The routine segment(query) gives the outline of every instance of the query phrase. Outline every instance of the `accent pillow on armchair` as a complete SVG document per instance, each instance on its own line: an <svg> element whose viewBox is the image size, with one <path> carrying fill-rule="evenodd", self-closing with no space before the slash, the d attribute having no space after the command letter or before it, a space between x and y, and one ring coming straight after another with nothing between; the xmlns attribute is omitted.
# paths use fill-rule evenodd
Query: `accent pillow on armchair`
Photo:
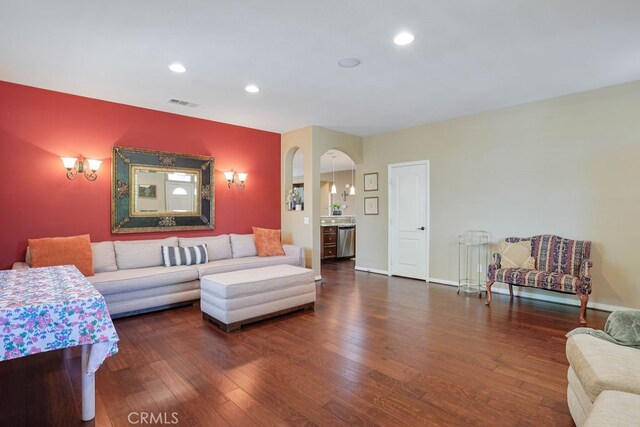
<svg viewBox="0 0 640 427"><path fill-rule="evenodd" d="M499 242L500 264L500 268L516 268L535 269L535 260L531 255L531 240L523 240L515 243L510 243L503 241Z"/></svg>

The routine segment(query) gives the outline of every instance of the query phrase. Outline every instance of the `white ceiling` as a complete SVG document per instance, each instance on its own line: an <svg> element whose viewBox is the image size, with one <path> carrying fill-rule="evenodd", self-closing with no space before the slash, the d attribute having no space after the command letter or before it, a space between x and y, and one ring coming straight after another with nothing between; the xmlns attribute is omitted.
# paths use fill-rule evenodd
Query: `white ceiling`
<svg viewBox="0 0 640 427"><path fill-rule="evenodd" d="M640 0L397 0L393 1L373 0L224 0L126 0L20 1L0 0L0 79L18 83L169 112L279 132L313 124L358 135L369 135L467 114L640 79ZM405 28L416 35L414 44L400 48L391 42L394 35ZM357 56L363 64L350 70L337 67L339 58ZM179 76L166 69L170 62L182 62L190 71ZM200 105L195 108L167 104L172 97ZM242 89L251 82L262 89L252 96Z"/></svg>

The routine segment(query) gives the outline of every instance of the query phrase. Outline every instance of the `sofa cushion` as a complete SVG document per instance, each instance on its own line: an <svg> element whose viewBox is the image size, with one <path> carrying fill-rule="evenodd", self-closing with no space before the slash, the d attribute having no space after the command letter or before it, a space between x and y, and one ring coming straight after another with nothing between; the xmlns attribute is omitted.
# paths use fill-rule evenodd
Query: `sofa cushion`
<svg viewBox="0 0 640 427"><path fill-rule="evenodd" d="M190 265L203 264L208 262L208 256L206 244L187 247L173 246L162 246L162 253L164 265L166 267L181 265Z"/></svg>
<svg viewBox="0 0 640 427"><path fill-rule="evenodd" d="M133 269L126 269L109 272L101 273L89 278L88 278L98 291L104 295L122 292L127 292L181 283L198 279L198 272L195 266L180 266L168 267L161 266L157 267L153 267Z"/></svg>
<svg viewBox="0 0 640 427"><path fill-rule="evenodd" d="M300 266L300 258L296 256L286 256L261 257L255 256L251 257L237 258L216 261L196 266L198 270L200 278L206 275L246 269L258 268L273 265L278 265L285 264L295 266Z"/></svg>
<svg viewBox="0 0 640 427"><path fill-rule="evenodd" d="M184 282L163 286L156 286L148 288L110 294L104 295L106 301L108 305L111 314L111 303L139 300L151 297L174 294L194 290L200 291L199 280L193 280L191 281Z"/></svg>
<svg viewBox="0 0 640 427"><path fill-rule="evenodd" d="M126 241L113 241L118 269L127 269L151 267L163 265L162 253L161 248L163 245L168 246L178 246L178 237L170 237L166 239Z"/></svg>
<svg viewBox="0 0 640 427"><path fill-rule="evenodd" d="M209 261L232 258L232 254L229 235L225 234L224 235L204 237L184 238L179 238L179 246L191 246L205 244L207 245L207 249Z"/></svg>
<svg viewBox="0 0 640 427"><path fill-rule="evenodd" d="M90 236L86 234L77 236L33 239L28 239L28 244L30 251L30 263L32 267L42 267L64 265L74 265L84 276L93 276L94 272L93 261L93 254L90 241Z"/></svg>
<svg viewBox="0 0 640 427"><path fill-rule="evenodd" d="M238 234L230 234L230 238L232 253L233 258L237 258L257 256L257 251L255 243L253 234L246 234L242 235Z"/></svg>
<svg viewBox="0 0 640 427"><path fill-rule="evenodd" d="M281 241L281 229L269 229L254 227L252 227L254 233L254 237L257 255L261 257L272 256L278 256L285 255Z"/></svg>
<svg viewBox="0 0 640 427"><path fill-rule="evenodd" d="M499 268L493 274L493 279L499 282L558 291L568 293L578 293L582 292L582 281L577 277L570 275L559 273L553 273L545 271L534 270L519 268Z"/></svg>
<svg viewBox="0 0 640 427"><path fill-rule="evenodd" d="M99 273L112 271L116 271L117 267L115 253L113 243L112 241L106 241L100 242L91 243L91 246L93 254L94 273Z"/></svg>
<svg viewBox="0 0 640 427"><path fill-rule="evenodd" d="M516 268L535 269L535 261L531 254L531 241L522 241L511 243L504 241L499 242L500 263L501 268Z"/></svg>
<svg viewBox="0 0 640 427"><path fill-rule="evenodd" d="M614 390L632 393L640 394L640 350L615 344L586 334L572 335L567 341L566 348L566 355L584 390L592 401L604 390Z"/></svg>
<svg viewBox="0 0 640 427"><path fill-rule="evenodd" d="M596 400L584 424L584 427L623 426L637 426L640 422L640 395L608 390L602 392Z"/></svg>

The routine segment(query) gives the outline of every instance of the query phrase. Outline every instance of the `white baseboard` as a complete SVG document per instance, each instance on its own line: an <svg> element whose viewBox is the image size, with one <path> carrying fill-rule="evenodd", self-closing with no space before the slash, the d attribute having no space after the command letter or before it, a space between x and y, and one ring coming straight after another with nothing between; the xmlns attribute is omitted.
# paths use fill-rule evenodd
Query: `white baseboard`
<svg viewBox="0 0 640 427"><path fill-rule="evenodd" d="M355 270L360 271L377 274L389 276L388 271L376 269L372 269L367 267L361 267L356 265L355 268Z"/></svg>
<svg viewBox="0 0 640 427"><path fill-rule="evenodd" d="M568 295L565 297L560 294L539 289L514 286L514 296L543 301L575 306L580 306L580 302L575 295ZM629 308L620 306L594 302L588 302L588 308L610 312ZM505 294L509 294L508 285L497 282L492 287L492 293ZM458 282L451 280L434 278L430 278L428 282L458 287Z"/></svg>
<svg viewBox="0 0 640 427"><path fill-rule="evenodd" d="M323 280L322 279L321 275L316 275L318 276L315 276L314 280L317 281Z"/></svg>
<svg viewBox="0 0 640 427"><path fill-rule="evenodd" d="M450 286L458 286L458 282L457 281L442 279L433 278L429 278L429 280L428 281L432 283L442 284Z"/></svg>

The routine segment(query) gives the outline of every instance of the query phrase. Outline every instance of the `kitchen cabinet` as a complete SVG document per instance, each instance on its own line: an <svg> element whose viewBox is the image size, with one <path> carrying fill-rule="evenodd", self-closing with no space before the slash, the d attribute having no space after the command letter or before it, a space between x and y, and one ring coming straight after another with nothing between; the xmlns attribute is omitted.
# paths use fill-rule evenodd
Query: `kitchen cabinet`
<svg viewBox="0 0 640 427"><path fill-rule="evenodd" d="M337 226L325 226L321 228L321 259L335 259L337 255Z"/></svg>

